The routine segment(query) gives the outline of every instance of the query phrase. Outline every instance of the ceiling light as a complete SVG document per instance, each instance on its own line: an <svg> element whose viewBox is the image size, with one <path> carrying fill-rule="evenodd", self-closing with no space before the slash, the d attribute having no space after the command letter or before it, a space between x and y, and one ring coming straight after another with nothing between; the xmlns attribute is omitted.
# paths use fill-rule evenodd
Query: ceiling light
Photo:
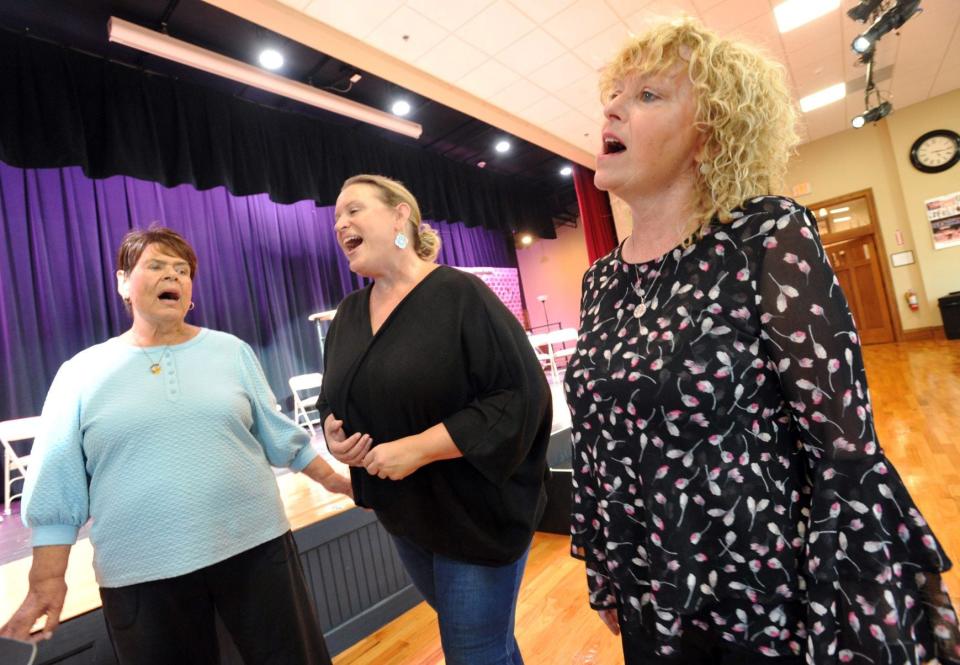
<svg viewBox="0 0 960 665"><path fill-rule="evenodd" d="M511 146L510 142L506 140L499 140L495 146L495 150L499 153L505 153L510 150Z"/></svg>
<svg viewBox="0 0 960 665"><path fill-rule="evenodd" d="M846 95L845 83L841 82L812 94L805 97L800 100L800 104L802 112L808 112L843 99Z"/></svg>
<svg viewBox="0 0 960 665"><path fill-rule="evenodd" d="M850 210L849 206L845 206L837 208L829 210L830 214L838 214L842 213L847 212Z"/></svg>
<svg viewBox="0 0 960 665"><path fill-rule="evenodd" d="M281 53L273 49L268 48L261 51L258 58L261 65L265 68L271 70L276 70L282 67L284 63L284 58Z"/></svg>
<svg viewBox="0 0 960 665"><path fill-rule="evenodd" d="M168 36L112 16L108 22L108 37L111 41L186 65L319 108L418 139L422 133L422 126L377 109L317 89L312 86L295 81Z"/></svg>
<svg viewBox="0 0 960 665"><path fill-rule="evenodd" d="M569 165L564 165L559 171L560 175L565 176L570 176L573 172L573 168Z"/></svg>
<svg viewBox="0 0 960 665"><path fill-rule="evenodd" d="M486 162L481 160L477 162L477 167L482 169L483 168L487 165Z"/></svg>
<svg viewBox="0 0 960 665"><path fill-rule="evenodd" d="M785 33L790 31L814 20L838 8L841 0L786 0L773 9L780 33Z"/></svg>
<svg viewBox="0 0 960 665"><path fill-rule="evenodd" d="M532 234L525 233L520 237L520 241L524 246L528 246L532 244L533 240Z"/></svg>
<svg viewBox="0 0 960 665"><path fill-rule="evenodd" d="M883 102L875 107L866 111L862 114L855 117L850 121L854 128L862 128L867 122L876 122L885 117L892 111L892 105L888 102Z"/></svg>
<svg viewBox="0 0 960 665"><path fill-rule="evenodd" d="M864 32L853 40L851 46L854 51L861 54L867 52L879 39L892 30L898 29L913 16L921 11L920 0L897 0L896 4L886 11Z"/></svg>
<svg viewBox="0 0 960 665"><path fill-rule="evenodd" d="M401 116L406 116L411 110L411 106L407 101L403 100L397 100L392 104L391 110L394 115Z"/></svg>
<svg viewBox="0 0 960 665"><path fill-rule="evenodd" d="M857 53L861 54L865 53L871 49L874 43L874 41L864 35L859 35L852 43L851 48Z"/></svg>
<svg viewBox="0 0 960 665"><path fill-rule="evenodd" d="M845 216L841 217L838 217L831 220L835 224L845 223L851 220L853 218L850 216Z"/></svg>

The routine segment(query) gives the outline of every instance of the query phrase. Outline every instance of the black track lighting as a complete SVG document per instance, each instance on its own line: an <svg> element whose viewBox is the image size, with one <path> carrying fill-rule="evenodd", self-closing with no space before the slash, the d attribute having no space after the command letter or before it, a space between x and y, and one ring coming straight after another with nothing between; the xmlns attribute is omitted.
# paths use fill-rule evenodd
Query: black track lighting
<svg viewBox="0 0 960 665"><path fill-rule="evenodd" d="M890 102L885 101L874 107L866 111L862 114L854 117L851 121L851 125L855 128L860 128L869 122L876 122L890 114L893 108Z"/></svg>

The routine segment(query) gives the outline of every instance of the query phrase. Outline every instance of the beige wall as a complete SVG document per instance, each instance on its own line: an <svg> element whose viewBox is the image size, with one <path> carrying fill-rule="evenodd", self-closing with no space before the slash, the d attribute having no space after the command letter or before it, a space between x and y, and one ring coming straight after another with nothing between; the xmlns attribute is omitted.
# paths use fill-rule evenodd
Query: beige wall
<svg viewBox="0 0 960 665"><path fill-rule="evenodd" d="M579 224L576 228L562 227L557 229L557 239L551 240L538 239L530 248L516 250L523 290L531 326L545 324L543 307L537 299L537 295L547 295L546 307L551 322L560 322L563 327L579 328L579 306L582 276L589 266L583 229Z"/></svg>
<svg viewBox="0 0 960 665"><path fill-rule="evenodd" d="M940 174L928 175L915 170L909 163L909 147L917 137L931 129L946 128L960 131L960 91L952 92L896 111L885 120L858 130L850 130L803 145L791 163L786 183L791 188L800 183L810 183L810 193L797 199L806 205L865 189L872 189L877 209L881 233L888 255L886 259L892 278L894 294L903 330L942 325L936 298L954 290L960 290L960 247L934 250L929 225L924 212L924 199L960 190L960 165ZM912 249L917 262L911 266L893 267L888 254ZM919 312L910 312L902 294L911 287L920 296L921 306ZM897 245L896 233L899 229L904 243Z"/></svg>

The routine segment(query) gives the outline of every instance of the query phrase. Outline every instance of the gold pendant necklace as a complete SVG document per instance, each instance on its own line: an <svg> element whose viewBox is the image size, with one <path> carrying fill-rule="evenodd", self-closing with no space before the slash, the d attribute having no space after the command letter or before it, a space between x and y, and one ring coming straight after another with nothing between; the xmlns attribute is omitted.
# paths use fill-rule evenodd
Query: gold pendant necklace
<svg viewBox="0 0 960 665"><path fill-rule="evenodd" d="M159 375L162 371L162 366L160 362L170 346L165 346L160 355L160 359L158 361L154 361L153 359L143 346L137 345L147 358L150 363L149 370L153 375Z"/></svg>

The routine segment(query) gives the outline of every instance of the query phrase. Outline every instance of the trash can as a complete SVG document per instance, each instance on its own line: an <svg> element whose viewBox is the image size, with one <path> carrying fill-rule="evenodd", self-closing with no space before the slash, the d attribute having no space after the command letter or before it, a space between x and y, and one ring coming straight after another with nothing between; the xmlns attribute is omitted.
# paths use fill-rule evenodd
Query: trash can
<svg viewBox="0 0 960 665"><path fill-rule="evenodd" d="M951 340L960 339L960 291L955 291L938 299L939 306L944 324L946 338Z"/></svg>

